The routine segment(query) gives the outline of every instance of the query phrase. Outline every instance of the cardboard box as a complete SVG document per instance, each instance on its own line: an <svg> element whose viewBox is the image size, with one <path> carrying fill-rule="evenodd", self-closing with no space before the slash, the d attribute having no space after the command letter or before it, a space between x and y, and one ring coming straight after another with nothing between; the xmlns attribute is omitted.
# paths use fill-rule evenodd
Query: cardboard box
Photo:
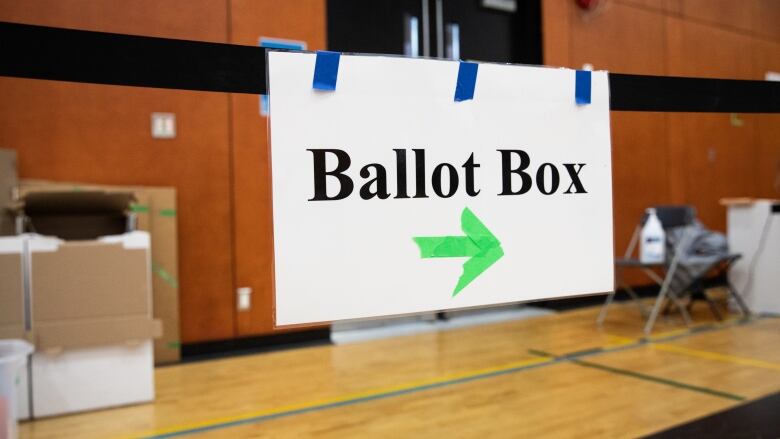
<svg viewBox="0 0 780 439"><path fill-rule="evenodd" d="M71 191L75 192L97 190L109 192L131 192L136 199L131 211L135 214L138 230L149 231L151 238L153 309L154 318L161 320L163 327L163 335L154 341L154 352L155 364L168 364L180 361L179 293L178 288L178 259L176 193L175 189L163 187L94 185L89 184L62 182L54 182L42 180L21 180L19 184L19 195L24 196L32 192L53 191Z"/></svg>
<svg viewBox="0 0 780 439"><path fill-rule="evenodd" d="M152 338L156 330L152 321L149 246L149 233L137 231L115 236L105 236L93 241L64 241L57 238L34 236L28 240L30 264L32 329L37 350L58 349L99 345L120 341Z"/></svg>
<svg viewBox="0 0 780 439"><path fill-rule="evenodd" d="M31 338L31 333L27 330L24 301L25 295L23 256L25 244L23 239L19 237L0 237L0 339L26 339ZM28 374L23 372L20 376L20 381L17 385L18 392L17 397L17 415L19 419L28 419L30 416L28 392Z"/></svg>
<svg viewBox="0 0 780 439"><path fill-rule="evenodd" d="M155 364L166 364L178 362L181 356L179 304L177 218L175 188L150 188L135 188L135 194L148 196L148 213L144 217L137 212L139 230L148 230L152 238L152 281L154 317L163 323L163 335L154 341ZM149 223L143 224L144 219Z"/></svg>
<svg viewBox="0 0 780 439"><path fill-rule="evenodd" d="M45 351L34 354L31 362L32 400L32 415L36 418L151 401L154 399L154 375L152 345L151 339L135 345L122 343L90 348L83 348L51 353Z"/></svg>
<svg viewBox="0 0 780 439"><path fill-rule="evenodd" d="M31 372L33 416L38 417L150 401L154 398L152 339L161 332L160 324L152 319L150 274L149 235L145 232L131 232L123 235L106 236L93 241L70 242L52 238L30 239L32 293L32 329L37 352L33 355Z"/></svg>
<svg viewBox="0 0 780 439"><path fill-rule="evenodd" d="M37 233L46 236L54 236L67 240L90 240L101 236L118 235L134 229L133 214L126 211L136 198L129 192L108 193L104 191L56 192L32 192L25 195L18 209L23 211L23 232Z"/></svg>
<svg viewBox="0 0 780 439"><path fill-rule="evenodd" d="M13 338L22 339L26 338L23 273L23 240L11 238L0 238L0 339Z"/></svg>
<svg viewBox="0 0 780 439"><path fill-rule="evenodd" d="M14 199L13 195L17 185L17 158L15 150L5 149L0 149L0 236L15 235L15 229L13 215L6 209L10 208Z"/></svg>
<svg viewBox="0 0 780 439"><path fill-rule="evenodd" d="M121 235L107 236L90 241L64 241L57 238L29 235L0 238L0 270L9 281L0 285L0 303L11 305L16 313L4 312L2 316L7 335L20 332L35 345L36 350L31 359L30 375L26 377L32 388L22 388L20 394L20 416L40 417L147 401L154 399L152 339L161 333L161 323L152 319L151 310L149 235L145 232L137 231ZM24 405L28 392L33 398Z"/></svg>

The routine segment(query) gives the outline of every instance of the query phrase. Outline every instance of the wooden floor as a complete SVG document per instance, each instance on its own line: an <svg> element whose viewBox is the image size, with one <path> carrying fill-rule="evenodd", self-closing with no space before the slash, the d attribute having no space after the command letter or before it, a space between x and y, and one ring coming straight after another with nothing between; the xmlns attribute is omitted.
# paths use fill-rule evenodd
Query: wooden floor
<svg viewBox="0 0 780 439"><path fill-rule="evenodd" d="M448 437L634 437L657 431L780 390L780 319L729 320L715 325L705 306L694 307L695 329L685 331L676 318L659 322L653 339L641 343L641 323L635 306L615 304L603 328L595 326L597 308L589 308L531 319L346 345L318 347L201 362L160 368L156 372L157 399L155 403L22 423L21 438L74 437L129 437L197 434L208 437Z"/></svg>

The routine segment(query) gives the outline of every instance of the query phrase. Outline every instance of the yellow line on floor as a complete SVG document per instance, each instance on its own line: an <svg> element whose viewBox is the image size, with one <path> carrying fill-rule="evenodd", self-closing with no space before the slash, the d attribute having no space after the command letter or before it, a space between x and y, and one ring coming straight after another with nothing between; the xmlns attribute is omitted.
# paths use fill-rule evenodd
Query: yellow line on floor
<svg viewBox="0 0 780 439"><path fill-rule="evenodd" d="M208 420L175 426L129 435L128 437L155 437L175 435L179 433L192 432L196 430L204 430L226 424L232 424L248 420L295 412L325 408L346 403L364 400L411 391L422 390L439 385L453 384L471 379L486 378L492 375L532 366L556 362L552 358L530 358L493 367L479 369L385 387L328 398L249 412L237 415L214 418Z"/></svg>
<svg viewBox="0 0 780 439"><path fill-rule="evenodd" d="M716 323L707 323L695 324L691 326L667 331L650 335L645 337L637 338L632 338L610 334L606 334L607 338L612 340L611 344L615 344L619 345L624 344L651 342L658 342L665 341L671 338L676 338L680 336L695 335L699 330L711 328L712 329L721 329L733 326L738 323L743 322L760 320L758 319L746 320L743 316L736 318L732 318Z"/></svg>
<svg viewBox="0 0 780 439"><path fill-rule="evenodd" d="M780 371L780 363L776 363L758 359L738 356L716 352L690 348L668 343L661 342L683 334L694 335L694 330L698 327L712 326L718 329L721 329L734 323L742 320L740 319L730 319L714 325L709 324L699 325L693 327L661 333L645 339L648 346L658 350L714 361L726 362L736 364L767 369L771 370ZM606 334L609 341L607 347L615 347L637 343L641 343L643 339L636 339L614 335Z"/></svg>
<svg viewBox="0 0 780 439"><path fill-rule="evenodd" d="M654 341L671 337L674 337L687 334L691 332L691 328L685 328L667 331L646 337L647 340Z"/></svg>
<svg viewBox="0 0 780 439"><path fill-rule="evenodd" d="M557 363L557 358L537 357L496 366L436 377L380 388L317 400L258 410L241 414L210 419L203 421L163 428L132 435L128 437L169 437L228 427L243 423L258 422L262 420L336 407L404 394L472 380L488 378L493 376L547 363ZM695 327L666 332L647 339L634 339L606 334L611 341L604 347L594 350L606 354L612 349L633 345L637 347L643 344L654 346L660 345L677 347L673 345L655 343L681 335L693 335ZM697 356L723 360L728 357L731 362L738 360L742 364L763 367L780 368L780 365L747 358L735 357L704 351L696 351ZM731 320L715 325L699 325L721 330L736 320ZM693 350L681 348L690 354Z"/></svg>
<svg viewBox="0 0 780 439"><path fill-rule="evenodd" d="M689 327L677 329L659 333L645 337L646 340L651 341L663 341L669 338L673 338L681 335L694 334L698 330L708 328L713 328L717 329L732 326L740 322L753 321L753 319L748 320L744 317L734 317L715 323L706 323L694 324Z"/></svg>
<svg viewBox="0 0 780 439"><path fill-rule="evenodd" d="M757 359L737 356L715 352L688 348L676 345L664 343L651 344L654 349L710 360L730 363L761 368L780 371L780 364Z"/></svg>
<svg viewBox="0 0 780 439"><path fill-rule="evenodd" d="M641 340L631 338L607 334L608 343L605 346L605 348L614 348L634 344L639 344Z"/></svg>

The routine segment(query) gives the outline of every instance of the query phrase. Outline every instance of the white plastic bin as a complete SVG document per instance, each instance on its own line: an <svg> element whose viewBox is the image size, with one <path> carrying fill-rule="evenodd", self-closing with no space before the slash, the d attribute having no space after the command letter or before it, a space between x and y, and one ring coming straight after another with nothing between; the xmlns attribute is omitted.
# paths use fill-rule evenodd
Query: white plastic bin
<svg viewBox="0 0 780 439"><path fill-rule="evenodd" d="M17 437L17 418L16 414L17 406L17 386L19 382L20 374L23 370L28 357L33 351L33 346L25 341L19 340L0 340L0 438L6 438L13 439Z"/></svg>

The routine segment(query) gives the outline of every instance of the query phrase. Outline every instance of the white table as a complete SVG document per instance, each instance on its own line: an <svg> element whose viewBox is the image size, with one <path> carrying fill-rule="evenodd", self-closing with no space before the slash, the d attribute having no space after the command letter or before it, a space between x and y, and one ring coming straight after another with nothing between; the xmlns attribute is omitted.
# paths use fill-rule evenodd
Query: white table
<svg viewBox="0 0 780 439"><path fill-rule="evenodd" d="M742 258L734 265L729 274L730 281L745 300L752 312L759 313L780 314L780 201L759 199L734 199L722 201L728 208L727 218L728 224L728 240L730 251L742 254Z"/></svg>

